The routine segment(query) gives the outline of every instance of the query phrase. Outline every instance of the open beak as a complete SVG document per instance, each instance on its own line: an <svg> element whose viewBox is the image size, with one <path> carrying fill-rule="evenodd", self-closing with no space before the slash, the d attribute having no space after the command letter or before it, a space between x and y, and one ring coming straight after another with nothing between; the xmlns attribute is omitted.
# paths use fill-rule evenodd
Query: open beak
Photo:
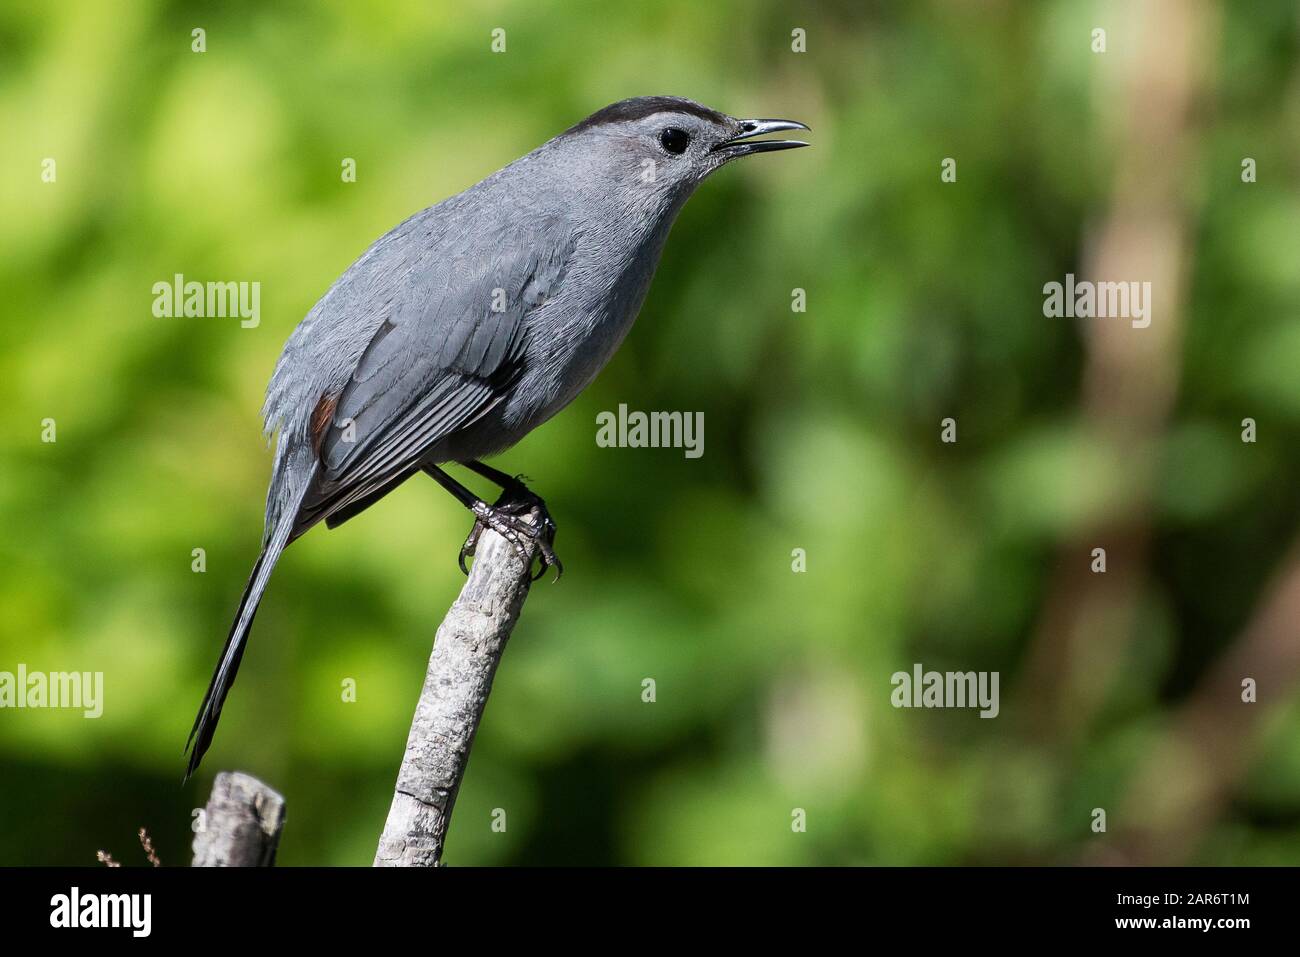
<svg viewBox="0 0 1300 957"><path fill-rule="evenodd" d="M795 140L757 140L753 138L774 132L810 128L804 124L796 121L777 119L746 119L739 121L740 129L736 136L713 147L710 152L722 153L727 159L762 152L791 149L810 145L806 142Z"/></svg>

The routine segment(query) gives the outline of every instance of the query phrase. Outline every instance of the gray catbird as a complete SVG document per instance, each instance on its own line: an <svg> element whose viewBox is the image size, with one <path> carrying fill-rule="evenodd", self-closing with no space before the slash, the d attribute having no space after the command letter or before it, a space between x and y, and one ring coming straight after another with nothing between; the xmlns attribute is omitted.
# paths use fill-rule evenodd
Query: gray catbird
<svg viewBox="0 0 1300 957"><path fill-rule="evenodd" d="M736 119L686 99L653 95L613 103L467 190L407 219L373 244L330 288L290 336L271 378L263 411L267 435L279 435L266 507L263 545L192 731L187 778L207 751L270 574L285 547L321 520L332 528L360 512L418 471L427 472L473 512L476 521L459 557L462 570L483 528L491 528L521 547L521 534L538 540L542 566L560 568L551 546L554 530L543 502L516 479L478 461L512 445L567 405L612 357L640 309L674 218L706 176L738 156L808 145L800 141L752 139L765 133L808 127L790 120ZM501 499L491 506L437 466L450 462L460 463L504 489ZM534 508L544 518L539 527L523 519Z"/></svg>

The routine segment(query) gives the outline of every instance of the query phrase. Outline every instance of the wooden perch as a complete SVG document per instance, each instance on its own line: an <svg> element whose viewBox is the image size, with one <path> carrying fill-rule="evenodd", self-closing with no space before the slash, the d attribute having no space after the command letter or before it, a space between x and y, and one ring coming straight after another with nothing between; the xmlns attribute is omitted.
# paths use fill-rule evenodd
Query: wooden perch
<svg viewBox="0 0 1300 957"><path fill-rule="evenodd" d="M285 802L281 795L254 777L240 772L220 772L215 779L212 792L193 842L193 867L257 867L273 865L280 835L285 820Z"/></svg>
<svg viewBox="0 0 1300 957"><path fill-rule="evenodd" d="M513 545L492 531L483 532L468 579L437 631L423 688L417 704L387 821L374 860L374 866L439 866L449 821L500 658L529 590L531 566L537 551L536 542L526 541L526 556L520 556ZM538 512L533 511L533 524L539 524Z"/></svg>

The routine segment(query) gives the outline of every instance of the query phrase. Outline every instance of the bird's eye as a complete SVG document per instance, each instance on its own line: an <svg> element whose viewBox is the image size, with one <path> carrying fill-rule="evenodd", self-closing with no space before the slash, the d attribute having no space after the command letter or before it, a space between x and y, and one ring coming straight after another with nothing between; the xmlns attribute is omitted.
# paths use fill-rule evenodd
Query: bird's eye
<svg viewBox="0 0 1300 957"><path fill-rule="evenodd" d="M660 135L660 143L666 151L673 154L682 154L688 146L690 137L686 132L678 128L669 127L664 129Z"/></svg>

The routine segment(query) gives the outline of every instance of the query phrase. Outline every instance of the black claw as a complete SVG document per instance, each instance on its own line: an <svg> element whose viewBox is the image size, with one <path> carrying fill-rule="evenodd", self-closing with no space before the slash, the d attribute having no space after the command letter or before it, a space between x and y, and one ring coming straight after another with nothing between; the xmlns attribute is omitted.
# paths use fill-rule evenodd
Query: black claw
<svg viewBox="0 0 1300 957"><path fill-rule="evenodd" d="M539 561L539 566L535 574L530 574L530 580L535 582L544 577L550 568L554 568L556 573L553 581L558 581L563 572L563 565L547 544L543 541L540 545L538 557Z"/></svg>
<svg viewBox="0 0 1300 957"><path fill-rule="evenodd" d="M561 562L554 552L550 552L549 556L543 555L543 566L539 573L538 578L545 574L548 565L555 569L555 575L553 579L553 583L559 581L563 573L563 566Z"/></svg>
<svg viewBox="0 0 1300 957"><path fill-rule="evenodd" d="M557 582L563 572L563 566L551 547L557 529L541 499L520 485L519 489L506 490L496 504L491 506L480 502L473 507L475 522L460 551L458 559L461 570L468 576L466 558L474 555L482 531L489 527L511 543L521 558L527 558L528 552L524 537L534 540L538 546L538 556L541 564L537 574L530 573L530 580L536 581L545 575L548 568L555 568ZM536 525L526 520L536 510L539 520Z"/></svg>
<svg viewBox="0 0 1300 957"><path fill-rule="evenodd" d="M465 558L474 556L478 542L484 527L480 520L476 516L476 521L461 548L458 557L458 564L463 573L468 577L469 570Z"/></svg>

